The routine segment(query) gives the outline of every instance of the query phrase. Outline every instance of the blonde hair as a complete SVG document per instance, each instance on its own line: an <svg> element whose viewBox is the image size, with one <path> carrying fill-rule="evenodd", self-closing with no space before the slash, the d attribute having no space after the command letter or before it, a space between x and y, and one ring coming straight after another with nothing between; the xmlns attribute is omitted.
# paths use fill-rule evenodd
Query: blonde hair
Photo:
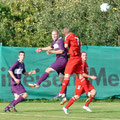
<svg viewBox="0 0 120 120"><path fill-rule="evenodd" d="M51 32L55 32L59 35L58 29L57 31L56 29Z"/></svg>

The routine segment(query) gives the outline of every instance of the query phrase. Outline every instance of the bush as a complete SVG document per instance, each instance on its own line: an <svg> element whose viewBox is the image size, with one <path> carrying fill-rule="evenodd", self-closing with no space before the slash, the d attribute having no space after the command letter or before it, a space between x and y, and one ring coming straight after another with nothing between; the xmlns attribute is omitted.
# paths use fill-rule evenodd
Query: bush
<svg viewBox="0 0 120 120"><path fill-rule="evenodd" d="M4 46L23 46L36 47L41 46L41 47L50 45L52 40L51 39L51 31L54 29L58 29L61 34L61 30L65 27L69 27L73 33L74 33L79 36L83 45L93 45L98 46L102 45L109 46L117 46L118 44L118 35L120 31L120 27L119 16L120 9L119 7L120 5L119 0L114 0L114 2L111 2L110 10L109 11L105 13L100 11L100 6L102 3L102 1L94 0L83 1L79 0L49 0L51 1L45 0L16 0L12 0L12 2L8 0L2 0L4 1L0 3L0 39ZM109 1L105 1L103 2L107 2Z"/></svg>

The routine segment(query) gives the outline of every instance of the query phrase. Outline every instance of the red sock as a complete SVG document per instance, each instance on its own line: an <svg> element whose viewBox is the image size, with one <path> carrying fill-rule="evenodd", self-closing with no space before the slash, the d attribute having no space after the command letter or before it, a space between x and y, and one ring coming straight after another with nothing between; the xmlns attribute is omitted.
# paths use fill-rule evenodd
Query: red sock
<svg viewBox="0 0 120 120"><path fill-rule="evenodd" d="M87 106L87 108L92 101L94 97L95 96L91 96L89 101L85 103L85 106Z"/></svg>
<svg viewBox="0 0 120 120"><path fill-rule="evenodd" d="M88 95L89 90L88 87L87 82L85 78L81 78L83 79L80 79L82 87L83 87L87 95Z"/></svg>
<svg viewBox="0 0 120 120"><path fill-rule="evenodd" d="M64 81L63 81L60 93L61 94L65 93L65 91L67 87L67 86L69 83L69 78L64 78Z"/></svg>
<svg viewBox="0 0 120 120"><path fill-rule="evenodd" d="M65 107L67 109L75 102L76 98L74 97L72 97L69 101Z"/></svg>

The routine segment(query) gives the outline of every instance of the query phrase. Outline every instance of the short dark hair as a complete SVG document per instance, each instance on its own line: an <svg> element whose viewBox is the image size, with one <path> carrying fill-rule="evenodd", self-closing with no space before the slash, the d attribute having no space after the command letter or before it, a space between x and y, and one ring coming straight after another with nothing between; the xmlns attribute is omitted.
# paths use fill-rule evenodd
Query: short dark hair
<svg viewBox="0 0 120 120"><path fill-rule="evenodd" d="M70 29L69 28L65 28L62 30L62 34L66 34L70 33Z"/></svg>
<svg viewBox="0 0 120 120"><path fill-rule="evenodd" d="M23 51L19 51L19 55L20 53L24 53L25 55L25 52Z"/></svg>
<svg viewBox="0 0 120 120"><path fill-rule="evenodd" d="M80 54L85 53L87 54L88 53L84 51Z"/></svg>

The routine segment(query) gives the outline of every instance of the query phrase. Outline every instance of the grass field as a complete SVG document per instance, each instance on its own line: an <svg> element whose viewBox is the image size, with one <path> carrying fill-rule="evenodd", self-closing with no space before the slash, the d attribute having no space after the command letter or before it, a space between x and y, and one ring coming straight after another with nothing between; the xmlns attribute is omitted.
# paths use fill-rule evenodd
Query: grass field
<svg viewBox="0 0 120 120"><path fill-rule="evenodd" d="M13 112L7 113L3 112L4 107L9 103L0 103L0 120L120 120L120 103L118 102L95 102L91 103L90 109L91 108L93 112L91 113L88 112L82 109L82 106L85 104L82 102L77 102L72 105L69 110L69 115L64 114L63 110L62 112L62 107L64 106L60 106L58 102L42 103L36 102L38 103L30 102L23 102L19 104L16 107L18 111L17 113Z"/></svg>

